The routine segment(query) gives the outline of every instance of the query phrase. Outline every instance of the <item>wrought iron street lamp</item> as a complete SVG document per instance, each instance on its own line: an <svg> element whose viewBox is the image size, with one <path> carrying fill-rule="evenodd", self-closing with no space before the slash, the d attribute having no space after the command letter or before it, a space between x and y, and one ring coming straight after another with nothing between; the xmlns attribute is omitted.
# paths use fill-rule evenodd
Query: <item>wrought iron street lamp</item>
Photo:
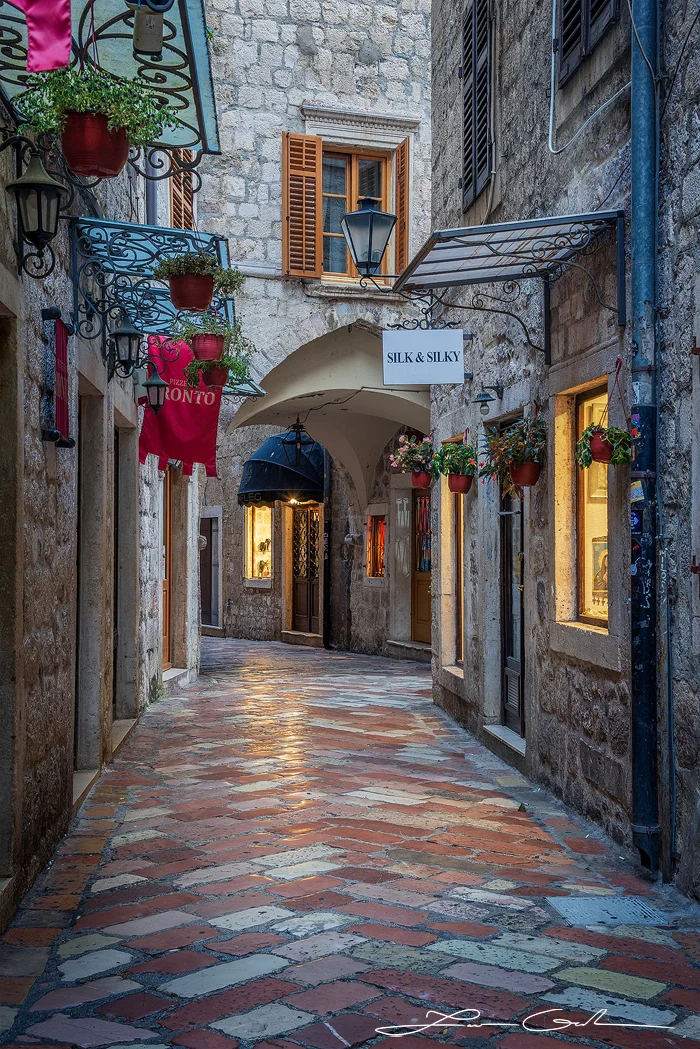
<svg viewBox="0 0 700 1049"><path fill-rule="evenodd" d="M30 243L41 253L57 234L61 199L68 192L65 186L47 173L37 150L32 150L26 171L17 179L6 186L6 192L15 196L20 222L20 231L22 238ZM14 140L9 140L2 146L13 144Z"/></svg>
<svg viewBox="0 0 700 1049"><path fill-rule="evenodd" d="M137 329L124 313L118 325L112 332L111 337L114 343L116 360L123 375L127 376L133 373L134 369L139 366L141 345L144 334L141 330Z"/></svg>
<svg viewBox="0 0 700 1049"><path fill-rule="evenodd" d="M161 377L152 361L150 361L151 367L151 375L144 381L143 385L146 392L148 403L156 414L164 406L168 387L168 383Z"/></svg>
<svg viewBox="0 0 700 1049"><path fill-rule="evenodd" d="M344 214L339 222L353 261L360 275L367 276L379 272L389 239L397 219L395 215L378 210L374 198L366 197L359 200L359 210Z"/></svg>

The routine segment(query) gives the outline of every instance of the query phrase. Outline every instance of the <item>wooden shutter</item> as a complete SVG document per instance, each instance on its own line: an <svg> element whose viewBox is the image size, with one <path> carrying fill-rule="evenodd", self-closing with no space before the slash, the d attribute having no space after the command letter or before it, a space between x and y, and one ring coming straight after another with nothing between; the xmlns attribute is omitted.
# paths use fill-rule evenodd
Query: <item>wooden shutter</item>
<svg viewBox="0 0 700 1049"><path fill-rule="evenodd" d="M195 229L194 212L194 198L193 181L191 173L187 171L179 171L170 177L170 217L171 226L178 229L191 230ZM183 161L190 162L193 158L193 153L189 150L177 150L178 154Z"/></svg>
<svg viewBox="0 0 700 1049"><path fill-rule="evenodd" d="M491 53L489 0L467 0L463 24L462 45L463 158L462 185L464 211L470 206L488 183L491 169L491 128L490 123Z"/></svg>
<svg viewBox="0 0 700 1049"><path fill-rule="evenodd" d="M283 272L290 276L320 277L322 265L322 142L319 137L286 132L283 140Z"/></svg>
<svg viewBox="0 0 700 1049"><path fill-rule="evenodd" d="M401 273L408 264L409 242L409 178L410 174L409 151L410 138L406 137L398 146L395 156L395 203L397 217L395 247L395 268L397 273Z"/></svg>
<svg viewBox="0 0 700 1049"><path fill-rule="evenodd" d="M593 50L611 24L618 18L618 5L617 0L589 0L588 46L587 51Z"/></svg>
<svg viewBox="0 0 700 1049"><path fill-rule="evenodd" d="M586 20L584 6L585 0L560 0L559 53L559 83L563 84L579 65L584 53L585 43L584 34Z"/></svg>

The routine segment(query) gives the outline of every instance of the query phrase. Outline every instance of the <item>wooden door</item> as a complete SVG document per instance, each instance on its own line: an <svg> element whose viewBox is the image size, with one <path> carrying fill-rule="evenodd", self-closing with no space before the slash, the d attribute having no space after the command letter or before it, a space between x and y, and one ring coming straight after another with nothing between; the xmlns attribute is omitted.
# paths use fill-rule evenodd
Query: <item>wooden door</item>
<svg viewBox="0 0 700 1049"><path fill-rule="evenodd" d="M412 588L411 618L412 622L412 640L431 644L431 559L430 492L414 490L412 523L413 539Z"/></svg>
<svg viewBox="0 0 700 1049"><path fill-rule="evenodd" d="M212 614L213 580L213 518L201 518L199 534L206 540L206 546L200 550L200 588L201 610L201 625L212 625Z"/></svg>
<svg viewBox="0 0 700 1049"><path fill-rule="evenodd" d="M502 723L524 737L525 731L523 689L523 659L524 641L523 588L524 566L523 527L523 505L521 499L505 494L501 500L501 557L501 624L502 648Z"/></svg>
<svg viewBox="0 0 700 1049"><path fill-rule="evenodd" d="M172 507L172 472L168 467L164 473L163 486L162 527L162 664L163 671L172 667L172 630L171 626L172 610Z"/></svg>
<svg viewBox="0 0 700 1049"><path fill-rule="evenodd" d="M293 630L311 633L320 633L320 509L318 505L307 508L295 508L293 512Z"/></svg>

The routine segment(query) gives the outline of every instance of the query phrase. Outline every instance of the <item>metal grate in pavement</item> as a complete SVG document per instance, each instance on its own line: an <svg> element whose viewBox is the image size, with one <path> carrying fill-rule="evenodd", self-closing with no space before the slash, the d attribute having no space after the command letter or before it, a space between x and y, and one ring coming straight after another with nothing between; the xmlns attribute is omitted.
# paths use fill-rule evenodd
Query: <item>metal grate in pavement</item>
<svg viewBox="0 0 700 1049"><path fill-rule="evenodd" d="M590 897L547 897L547 902L566 920L569 925L583 927L596 924L615 925L635 925L664 926L672 923L672 918L651 905L642 897L628 896L614 898L597 896Z"/></svg>

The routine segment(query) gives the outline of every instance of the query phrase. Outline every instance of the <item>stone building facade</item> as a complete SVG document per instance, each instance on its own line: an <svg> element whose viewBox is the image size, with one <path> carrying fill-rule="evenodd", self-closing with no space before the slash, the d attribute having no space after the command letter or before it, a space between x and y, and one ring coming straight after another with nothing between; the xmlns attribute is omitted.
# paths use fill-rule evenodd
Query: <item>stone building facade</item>
<svg viewBox="0 0 700 1049"><path fill-rule="evenodd" d="M266 392L265 398L222 411L218 449L219 478L205 483L203 519L214 519L221 584L215 620L202 626L207 633L294 641L290 572L292 513L287 506L273 510L272 573L268 580L246 579L246 512L236 501L243 464L268 435L282 432L299 417L309 434L331 455L330 610L325 642L359 651L388 653L397 639L399 652L412 641L410 621L398 623L394 615L405 580L395 589L391 496L385 456L387 447L401 427L429 428L427 391L384 390L381 375L381 330L406 316L401 301L383 289L363 288L351 271L335 272L331 258L305 273L290 267L285 248L291 173L285 162L286 135L323 153L328 190L332 164L346 164L347 180L334 204L319 206L315 222L322 223L322 209L335 209L328 231L338 233L338 215L357 206L356 173L364 158L381 164L383 185L378 193L390 211L399 205L398 179L402 176L409 201L405 224L391 241L387 273L396 272L429 232L430 140L430 5L425 1L324 3L269 0L239 0L234 4L209 4L208 19L222 135L222 158L207 158L197 218L203 230L221 229L229 239L233 261L247 277L236 304L245 331L255 345L252 374ZM367 577L366 532L370 517L386 518L385 576ZM323 230L314 229L320 255ZM412 653L426 656L421 644Z"/></svg>
<svg viewBox="0 0 700 1049"><path fill-rule="evenodd" d="M547 460L539 481L518 501L504 498L494 482L477 483L467 496L455 496L436 484L432 530L437 537L433 592L433 660L436 701L495 751L596 820L620 843L632 844L631 572L630 515L636 511L629 467L609 467L594 478L577 469L573 451L586 414L609 406L610 423L629 428L633 391L630 330L618 324L617 301L615 223L581 258L551 285L551 363L524 338L544 349L543 290L540 281L523 279L520 289L506 289L507 304L472 294L504 295L504 285L448 288L444 316L473 332L471 359L464 366L474 377L462 387L432 387L432 420L436 444L468 431L483 449L486 432L539 410L547 425ZM630 234L630 16L626 5L611 6L606 26L583 26L584 45L569 49L559 21L553 53L551 7L458 5L435 0L433 11L433 228L439 230L621 209ZM681 57L677 82L668 99L662 90L659 304L661 495L663 509L659 545L659 782L661 861L666 879L676 872L685 889L698 893L698 700L697 583L689 568L697 539L695 502L698 466L694 421L698 374L691 347L697 336L697 137L687 117L697 92L698 49L680 52L692 18L679 7L664 12L661 62L670 79ZM487 26L490 101L483 119L488 122L488 163L476 172L476 193L465 188L474 166L462 145L463 93L469 96L471 42L464 30L483 17ZM608 605L606 616L583 605L593 569L601 569L597 600ZM479 392L495 387L485 420L473 400ZM666 678L663 657L670 630L671 670ZM675 712L675 735L669 736L669 704ZM631 274L628 241L625 268Z"/></svg>

